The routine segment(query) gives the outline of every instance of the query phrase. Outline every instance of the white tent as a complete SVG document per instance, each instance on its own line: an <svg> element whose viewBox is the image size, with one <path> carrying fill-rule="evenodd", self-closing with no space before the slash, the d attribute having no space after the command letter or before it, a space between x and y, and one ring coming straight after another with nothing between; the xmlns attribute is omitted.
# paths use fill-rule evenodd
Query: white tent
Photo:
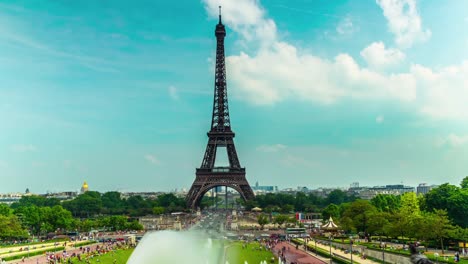
<svg viewBox="0 0 468 264"><path fill-rule="evenodd" d="M320 228L327 230L334 230L338 229L338 225L336 225L333 221L332 217L330 216L329 220L326 224L322 225L322 227Z"/></svg>

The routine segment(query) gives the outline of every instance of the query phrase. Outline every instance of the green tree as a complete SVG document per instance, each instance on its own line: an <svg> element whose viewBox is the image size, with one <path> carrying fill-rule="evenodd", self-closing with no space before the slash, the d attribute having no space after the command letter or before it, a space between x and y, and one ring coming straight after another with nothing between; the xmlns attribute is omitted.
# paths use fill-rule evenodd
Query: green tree
<svg viewBox="0 0 468 264"><path fill-rule="evenodd" d="M348 201L347 200L348 196L347 195L344 191L338 189L331 191L328 195L326 201L327 199L327 203L332 204L341 204Z"/></svg>
<svg viewBox="0 0 468 264"><path fill-rule="evenodd" d="M431 212L435 209L446 210L450 219L456 224L464 228L468 227L468 221L465 220L468 219L468 189L463 189L453 185L447 183L431 190L425 197L424 210Z"/></svg>
<svg viewBox="0 0 468 264"><path fill-rule="evenodd" d="M63 202L63 207L72 212L73 216L84 217L88 217L96 215L100 213L102 209L102 202L100 193L92 191L89 191L79 195L74 200Z"/></svg>
<svg viewBox="0 0 468 264"><path fill-rule="evenodd" d="M281 206L281 212L284 213L290 213L294 212L294 206L290 204L285 204Z"/></svg>
<svg viewBox="0 0 468 264"><path fill-rule="evenodd" d="M262 214L261 214L257 216L257 221L263 231L265 225L269 223L268 217L266 215Z"/></svg>
<svg viewBox="0 0 468 264"><path fill-rule="evenodd" d="M339 221L339 226L341 230L342 228L345 232L350 233L356 233L357 231L354 225L353 221L350 217L344 216L346 217L341 217Z"/></svg>
<svg viewBox="0 0 468 264"><path fill-rule="evenodd" d="M275 216L274 221L275 224L279 224L278 225L280 229L282 225L287 221L289 217L287 215L283 215L282 214Z"/></svg>
<svg viewBox="0 0 468 264"><path fill-rule="evenodd" d="M120 192L112 191L111 192L107 192L102 195L101 199L102 201L102 205L104 213L113 214L122 214L125 210L126 203L125 202L121 197L121 196Z"/></svg>
<svg viewBox="0 0 468 264"><path fill-rule="evenodd" d="M334 218L335 219L339 219L340 213L340 207L335 204L332 203L327 206L327 207L323 209L322 214L322 218L325 219L329 219L330 216Z"/></svg>
<svg viewBox="0 0 468 264"><path fill-rule="evenodd" d="M127 224L127 218L123 216L110 216L109 219L109 227L111 231L119 231L126 230Z"/></svg>
<svg viewBox="0 0 468 264"><path fill-rule="evenodd" d="M432 230L434 224L435 224L434 220L433 213L424 211L422 211L420 215L413 217L411 223L410 232L414 238L415 238L419 241L423 242L423 244L426 248L427 251L427 244L429 240L434 239L434 236Z"/></svg>
<svg viewBox="0 0 468 264"><path fill-rule="evenodd" d="M21 224L17 217L14 215L4 216L6 215L0 215L0 240L1 240L23 239L28 237L28 234L26 230L22 228Z"/></svg>
<svg viewBox="0 0 468 264"><path fill-rule="evenodd" d="M24 227L25 227L31 231L31 233L36 234L40 234L43 221L42 210L41 212L40 208L35 205L29 205L31 206L26 206L15 209L15 213L21 221Z"/></svg>
<svg viewBox="0 0 468 264"><path fill-rule="evenodd" d="M165 210L165 208L161 206L156 206L158 207L154 207L153 210L153 214L158 215L164 214Z"/></svg>
<svg viewBox="0 0 468 264"><path fill-rule="evenodd" d="M390 224L389 219L389 213L385 212L381 212L375 211L370 213L369 212L368 228L368 232L373 235L385 236L388 234L389 224Z"/></svg>
<svg viewBox="0 0 468 264"><path fill-rule="evenodd" d="M372 199L371 200L371 204L375 206L378 211L391 213L395 212L400 208L401 204L400 196L391 195L387 194L379 194Z"/></svg>
<svg viewBox="0 0 468 264"><path fill-rule="evenodd" d="M400 210L392 214L390 214L389 221L390 223L387 229L388 235L395 238L400 237L408 237L413 235L412 233L413 221L413 217L410 216L404 213L403 214Z"/></svg>
<svg viewBox="0 0 468 264"><path fill-rule="evenodd" d="M7 216L11 215L12 214L12 210L8 205L0 203L0 215Z"/></svg>
<svg viewBox="0 0 468 264"><path fill-rule="evenodd" d="M466 176L462 181L460 185L462 189L468 189L468 176Z"/></svg>
<svg viewBox="0 0 468 264"><path fill-rule="evenodd" d="M86 219L82 221L77 222L79 223L78 224L77 228L82 232L89 232L94 229L98 227L98 225L97 221L90 219Z"/></svg>
<svg viewBox="0 0 468 264"><path fill-rule="evenodd" d="M447 211L443 210L434 210L432 217L433 218L428 221L431 225L430 229L435 239L439 240L441 244L442 254L444 254L444 243L443 245L444 239L445 239L449 237L449 235L454 228L451 224L447 214Z"/></svg>
<svg viewBox="0 0 468 264"><path fill-rule="evenodd" d="M401 202L400 211L405 214L410 215L418 215L420 214L420 210L419 201L417 195L413 192L409 192L401 195L400 200L401 198Z"/></svg>
<svg viewBox="0 0 468 264"><path fill-rule="evenodd" d="M56 231L57 229L68 230L71 228L74 220L72 216L71 212L65 209L61 206L57 205L53 207L44 207L40 208L42 221L47 222L50 226L51 230L47 230L50 231Z"/></svg>
<svg viewBox="0 0 468 264"><path fill-rule="evenodd" d="M126 226L126 230L143 230L144 227L137 221L130 221L132 222L127 222Z"/></svg>
<svg viewBox="0 0 468 264"><path fill-rule="evenodd" d="M126 202L128 206L130 215L135 216L140 216L150 214L152 213L152 205L150 201L148 200L143 199L141 196L137 195L129 198L128 198ZM169 208L171 205L176 207L179 208L178 204L173 203L168 206L168 210L171 211ZM177 197L177 203L179 202Z"/></svg>
<svg viewBox="0 0 468 264"><path fill-rule="evenodd" d="M241 204L243 204L243 205L247 211L250 211L251 209L259 206L259 203L255 200L249 200L247 201L242 201Z"/></svg>
<svg viewBox="0 0 468 264"><path fill-rule="evenodd" d="M466 249L468 246L468 228L463 228L459 226L457 226L451 231L450 236L451 238L456 240L459 241L463 242L463 247Z"/></svg>
<svg viewBox="0 0 468 264"><path fill-rule="evenodd" d="M364 200L356 200L350 204L348 208L344 211L343 216L352 219L354 228L359 232L368 233L369 221L371 215L377 211L375 207L368 201Z"/></svg>
<svg viewBox="0 0 468 264"><path fill-rule="evenodd" d="M306 194L305 194L302 192L298 192L295 197L294 206L296 211L300 212L304 211L307 205L309 204L308 201Z"/></svg>

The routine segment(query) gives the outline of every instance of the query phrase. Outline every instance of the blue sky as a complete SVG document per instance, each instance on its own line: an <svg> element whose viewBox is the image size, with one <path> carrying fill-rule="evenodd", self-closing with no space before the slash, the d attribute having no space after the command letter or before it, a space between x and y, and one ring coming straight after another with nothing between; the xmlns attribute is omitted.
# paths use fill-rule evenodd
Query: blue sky
<svg viewBox="0 0 468 264"><path fill-rule="evenodd" d="M34 192L77 190L85 179L94 190L148 191L189 188L204 153L211 116L213 85L214 27L217 22L218 5L223 5L223 20L227 26L226 51L231 117L241 164L246 167L248 181L287 187L345 187L354 181L363 185L437 183L450 182L457 185L468 172L468 23L467 1L400 0L336 1L277 0L263 1L244 0L232 1L211 0L195 1L140 1L1 1L0 9L0 192L24 191L28 187Z"/></svg>

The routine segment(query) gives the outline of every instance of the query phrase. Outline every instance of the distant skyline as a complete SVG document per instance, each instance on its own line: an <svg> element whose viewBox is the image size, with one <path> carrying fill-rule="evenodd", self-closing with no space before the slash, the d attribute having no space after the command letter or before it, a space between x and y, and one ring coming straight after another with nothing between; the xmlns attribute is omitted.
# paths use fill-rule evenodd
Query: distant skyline
<svg viewBox="0 0 468 264"><path fill-rule="evenodd" d="M420 183L439 184L446 182L458 185L468 172L468 2L463 0L442 2L423 0L310 1L296 0L257 1L253 0L151 1L48 1L34 2L20 0L0 2L0 183L0 192L23 192L27 188L34 192L77 190L85 180L93 191L167 191L177 188L189 188L204 154L211 117L214 81L215 26L220 4L227 32L226 45L228 90L232 125L240 161L246 168L248 182L289 187L345 187L354 182L369 186L400 183L415 186Z"/></svg>

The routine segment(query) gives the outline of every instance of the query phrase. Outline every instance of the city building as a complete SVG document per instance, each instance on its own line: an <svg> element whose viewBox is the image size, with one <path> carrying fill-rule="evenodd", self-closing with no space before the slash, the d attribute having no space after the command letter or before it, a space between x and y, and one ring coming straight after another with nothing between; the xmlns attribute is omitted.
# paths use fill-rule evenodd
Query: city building
<svg viewBox="0 0 468 264"><path fill-rule="evenodd" d="M273 193L278 192L278 187L276 186L260 186L258 182L258 180L255 185L255 186L252 187L252 189L256 194L263 193Z"/></svg>
<svg viewBox="0 0 468 264"><path fill-rule="evenodd" d="M324 198L328 197L328 196L332 191L337 190L343 190L339 188L319 188L317 189L312 190L309 192L318 197Z"/></svg>
<svg viewBox="0 0 468 264"><path fill-rule="evenodd" d="M0 203L9 204L11 204L15 202L17 202L26 194L20 193L7 193L5 194L0 194Z"/></svg>
<svg viewBox="0 0 468 264"><path fill-rule="evenodd" d="M297 189L298 192L308 193L310 191L307 187L303 186L298 186Z"/></svg>
<svg viewBox="0 0 468 264"><path fill-rule="evenodd" d="M357 196L362 199L369 200L373 198L379 194L398 195L400 195L409 192L415 192L415 188L410 186L405 186L402 184L398 184L394 185L377 186L371 187L361 187L354 185L352 187L348 189L348 194L352 194Z"/></svg>
<svg viewBox="0 0 468 264"><path fill-rule="evenodd" d="M41 196L43 196L46 198L55 198L61 201L64 201L71 200L77 197L78 196L78 192L68 191L64 191L66 192L48 193L47 193Z"/></svg>
<svg viewBox="0 0 468 264"><path fill-rule="evenodd" d="M424 195L428 193L428 192L434 188L438 187L438 185L428 185L425 183L421 183L417 186L416 191L416 192L418 195L420 194Z"/></svg>
<svg viewBox="0 0 468 264"><path fill-rule="evenodd" d="M160 195L165 193L163 192L122 192L121 194L121 198L123 199L127 199L134 196L140 196L144 199L155 199Z"/></svg>

